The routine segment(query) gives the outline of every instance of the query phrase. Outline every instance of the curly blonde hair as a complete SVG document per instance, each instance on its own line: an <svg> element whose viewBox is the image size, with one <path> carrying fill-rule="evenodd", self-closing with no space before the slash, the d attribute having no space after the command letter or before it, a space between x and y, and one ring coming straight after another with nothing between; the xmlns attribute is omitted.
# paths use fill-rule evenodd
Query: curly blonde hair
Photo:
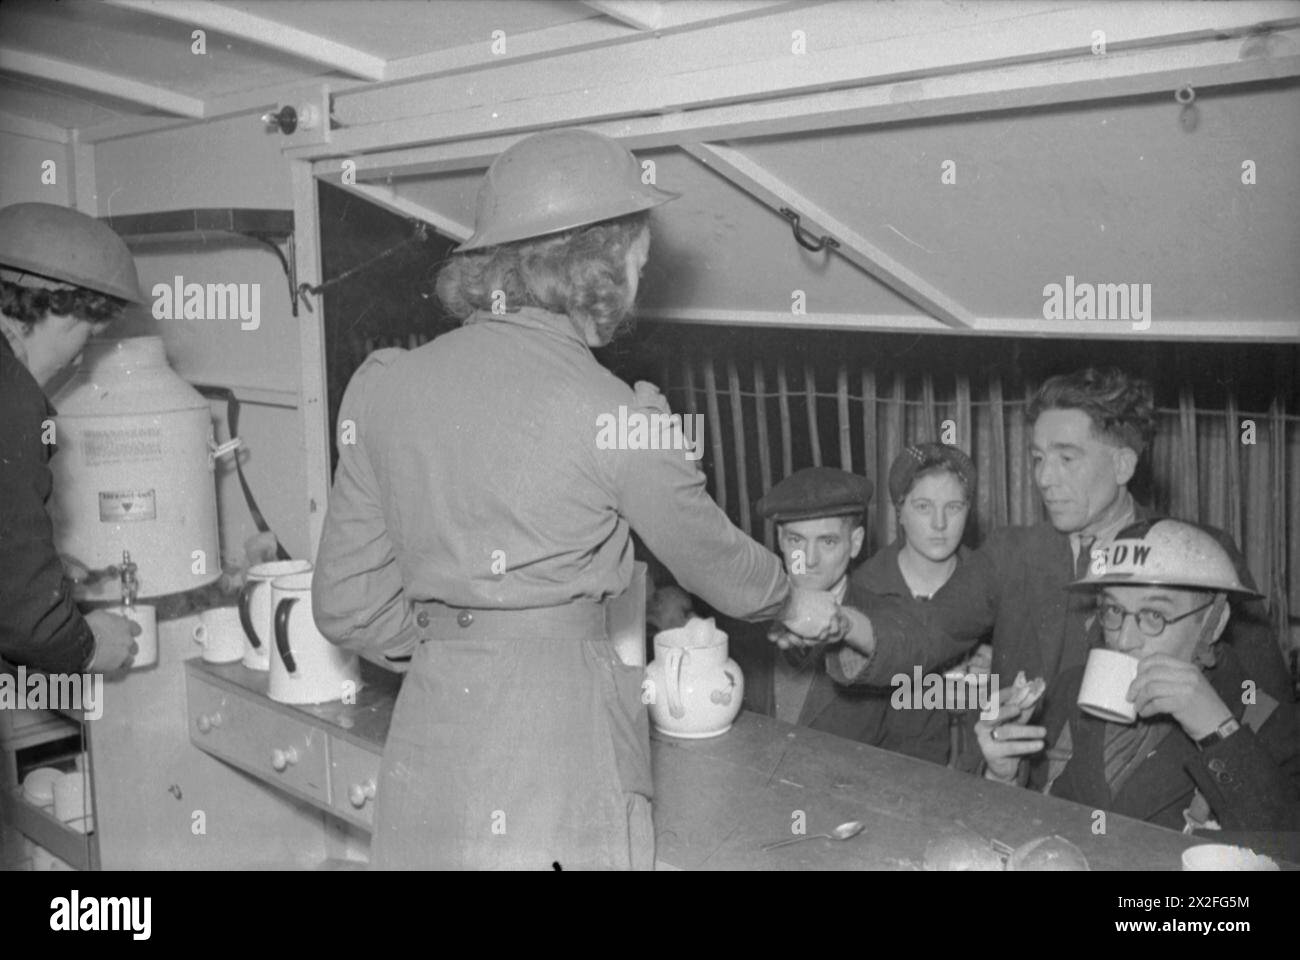
<svg viewBox="0 0 1300 960"><path fill-rule="evenodd" d="M510 243L453 256L438 272L435 291L448 312L464 322L477 311L492 311L498 290L508 313L529 305L567 316L581 323L591 323L603 345L611 341L629 322L627 253L649 229L648 210L549 236Z"/></svg>

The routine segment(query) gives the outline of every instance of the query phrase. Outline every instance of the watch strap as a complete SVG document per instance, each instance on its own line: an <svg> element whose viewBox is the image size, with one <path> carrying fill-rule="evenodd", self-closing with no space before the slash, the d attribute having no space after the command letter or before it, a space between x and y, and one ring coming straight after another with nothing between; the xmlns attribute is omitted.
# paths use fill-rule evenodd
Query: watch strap
<svg viewBox="0 0 1300 960"><path fill-rule="evenodd" d="M1211 733L1196 741L1197 747L1202 750L1225 739L1233 733L1240 729L1240 723L1234 718L1230 717L1224 721Z"/></svg>

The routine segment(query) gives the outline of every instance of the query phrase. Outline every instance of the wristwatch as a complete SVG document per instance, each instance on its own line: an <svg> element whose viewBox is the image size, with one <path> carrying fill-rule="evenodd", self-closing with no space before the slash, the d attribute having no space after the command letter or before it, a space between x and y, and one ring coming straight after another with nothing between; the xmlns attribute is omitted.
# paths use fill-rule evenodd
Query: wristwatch
<svg viewBox="0 0 1300 960"><path fill-rule="evenodd" d="M1235 718L1229 717L1212 732L1204 737L1196 741L1197 747L1202 750L1225 739L1240 729L1240 724Z"/></svg>

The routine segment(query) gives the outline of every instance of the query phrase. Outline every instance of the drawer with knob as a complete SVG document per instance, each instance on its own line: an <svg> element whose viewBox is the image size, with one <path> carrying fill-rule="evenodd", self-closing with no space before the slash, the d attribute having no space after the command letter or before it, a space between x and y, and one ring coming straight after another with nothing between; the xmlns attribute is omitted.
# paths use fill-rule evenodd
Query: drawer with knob
<svg viewBox="0 0 1300 960"><path fill-rule="evenodd" d="M368 828L373 826L374 804L379 776L381 755L364 750L349 742L336 737L330 743L332 809L345 819Z"/></svg>
<svg viewBox="0 0 1300 960"><path fill-rule="evenodd" d="M188 710L190 715L190 740L200 749L226 760L264 780L281 785L321 804L328 804L330 800L327 770L327 734L318 728L285 716L273 708L230 693L191 675L187 679Z"/></svg>

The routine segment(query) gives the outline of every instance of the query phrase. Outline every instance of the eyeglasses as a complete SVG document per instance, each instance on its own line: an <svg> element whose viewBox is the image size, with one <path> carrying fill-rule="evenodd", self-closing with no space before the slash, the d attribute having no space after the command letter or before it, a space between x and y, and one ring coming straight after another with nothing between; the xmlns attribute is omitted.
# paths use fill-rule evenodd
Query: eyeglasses
<svg viewBox="0 0 1300 960"><path fill-rule="evenodd" d="M1134 612L1112 602L1104 602L1099 605L1100 619L1103 629L1117 633L1122 629L1125 619L1129 616L1133 616L1140 632L1149 637L1160 636L1167 626L1187 618L1211 606L1214 601L1212 600L1178 617L1169 618L1155 610L1145 609Z"/></svg>

